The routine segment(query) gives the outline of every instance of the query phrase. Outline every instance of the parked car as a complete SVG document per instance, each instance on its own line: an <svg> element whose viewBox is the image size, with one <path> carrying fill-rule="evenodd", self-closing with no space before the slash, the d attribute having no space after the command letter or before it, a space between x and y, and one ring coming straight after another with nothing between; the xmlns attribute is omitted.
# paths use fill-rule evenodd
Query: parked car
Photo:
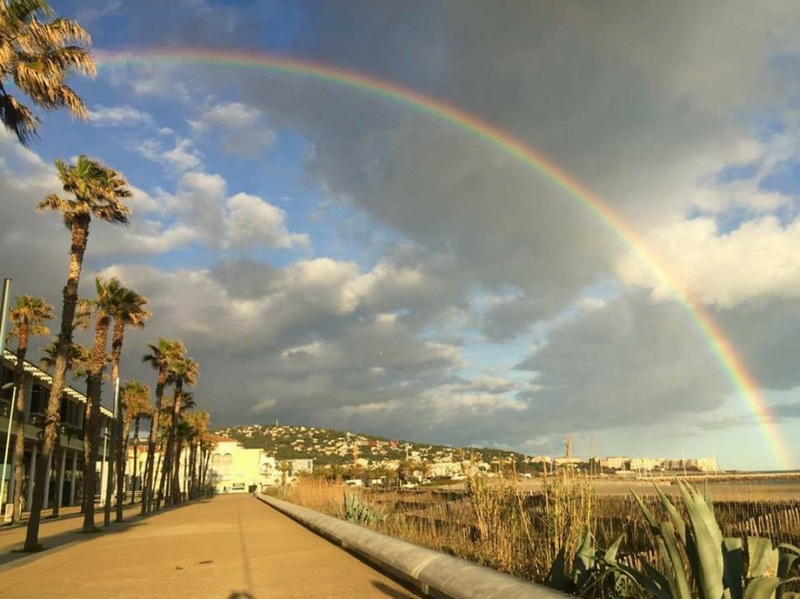
<svg viewBox="0 0 800 599"><path fill-rule="evenodd" d="M360 479L351 479L345 481L345 485L349 487L363 487L364 485L363 481Z"/></svg>
<svg viewBox="0 0 800 599"><path fill-rule="evenodd" d="M407 482L401 485L401 489L417 489L419 485L417 483L413 482Z"/></svg>

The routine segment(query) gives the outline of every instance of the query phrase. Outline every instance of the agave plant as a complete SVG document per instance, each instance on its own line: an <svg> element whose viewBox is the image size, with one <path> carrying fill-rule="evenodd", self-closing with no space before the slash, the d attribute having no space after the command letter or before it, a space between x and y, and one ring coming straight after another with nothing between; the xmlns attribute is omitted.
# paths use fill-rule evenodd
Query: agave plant
<svg viewBox="0 0 800 599"><path fill-rule="evenodd" d="M781 585L800 579L789 577L790 571L800 555L800 549L792 545L782 544L775 548L770 539L759 537L747 537L748 560L745 570L744 544L741 538L724 538L714 515L712 501L684 482L679 481L678 485L688 519L684 519L675 506L661 489L655 487L667 515L667 520L659 523L638 495L633 494L651 529L663 568L662 573L646 564L643 572L615 561L604 564L610 570L627 577L649 595L657 599L757 599L800 599L800 593L782 592Z"/></svg>
<svg viewBox="0 0 800 599"><path fill-rule="evenodd" d="M344 493L343 514L346 521L352 522L361 525L373 525L381 520L372 507L362 502L357 495Z"/></svg>

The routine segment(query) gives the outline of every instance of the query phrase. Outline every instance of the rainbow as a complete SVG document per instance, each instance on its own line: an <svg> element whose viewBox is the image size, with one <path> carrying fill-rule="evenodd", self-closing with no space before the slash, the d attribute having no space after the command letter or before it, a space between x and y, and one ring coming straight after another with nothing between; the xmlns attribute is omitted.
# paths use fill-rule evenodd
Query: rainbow
<svg viewBox="0 0 800 599"><path fill-rule="evenodd" d="M409 108L444 122L501 150L537 172L555 187L565 192L612 231L614 235L633 250L638 257L677 298L698 330L702 334L732 383L744 399L761 428L767 444L782 468L791 470L793 462L786 445L757 383L732 345L718 326L705 306L693 299L689 291L668 269L642 236L624 221L614 210L592 191L541 153L503 130L451 104L425 95L395 83L328 64L271 54L200 48L164 48L160 49L96 52L98 67L134 65L194 65L256 70L281 75L305 78L356 90Z"/></svg>

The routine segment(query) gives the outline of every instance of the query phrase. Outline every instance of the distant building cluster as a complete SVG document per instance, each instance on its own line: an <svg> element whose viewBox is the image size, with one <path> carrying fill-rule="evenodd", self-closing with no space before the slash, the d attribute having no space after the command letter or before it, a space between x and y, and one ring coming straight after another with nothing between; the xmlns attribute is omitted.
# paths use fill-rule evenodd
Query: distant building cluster
<svg viewBox="0 0 800 599"><path fill-rule="evenodd" d="M514 471L529 477L532 472L550 472L563 468L578 468L599 474L620 475L647 475L660 472L712 472L718 470L715 458L689 458L685 459L614 457L595 458L534 456L499 450L483 449L463 449L377 438L364 435L305 426L281 426L277 424L272 426L252 425L220 429L217 444L211 463L212 477L219 492L235 492L243 490L254 484L263 487L290 483L301 474L340 468L362 472L363 479L375 485L390 478L422 482L433 479L461 479L481 473L491 476L496 473Z"/></svg>

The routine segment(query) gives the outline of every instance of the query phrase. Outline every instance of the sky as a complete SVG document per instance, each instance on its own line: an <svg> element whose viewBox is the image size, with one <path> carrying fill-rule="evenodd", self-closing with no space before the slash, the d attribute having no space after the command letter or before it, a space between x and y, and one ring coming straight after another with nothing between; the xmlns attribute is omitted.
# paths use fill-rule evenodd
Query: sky
<svg viewBox="0 0 800 599"><path fill-rule="evenodd" d="M217 426L275 422L336 428L424 442L494 447L534 454L562 454L569 435L576 454L717 458L722 469L800 468L800 202L800 14L793 0L758 3L505 2L408 0L245 1L53 0L57 14L78 20L92 35L99 76L70 80L91 110L88 122L60 113L41 113L40 138L27 150L0 132L0 275L13 278L12 294L41 295L57 306L66 276L69 235L57 215L34 212L44 195L61 191L52 161L88 154L123 173L134 191L128 228L92 223L80 292L91 295L94 276L114 277L149 298L153 315L145 330L127 333L121 377L156 382L139 358L158 336L182 339L201 370L195 396ZM162 58L169 53L199 54L201 50L308 60L385 81L453 106L512 136L587 188L643 239L670 277L709 313L755 381L769 414L760 420L678 298L627 243L569 193L498 145L406 104L329 81L260 69Z"/></svg>

